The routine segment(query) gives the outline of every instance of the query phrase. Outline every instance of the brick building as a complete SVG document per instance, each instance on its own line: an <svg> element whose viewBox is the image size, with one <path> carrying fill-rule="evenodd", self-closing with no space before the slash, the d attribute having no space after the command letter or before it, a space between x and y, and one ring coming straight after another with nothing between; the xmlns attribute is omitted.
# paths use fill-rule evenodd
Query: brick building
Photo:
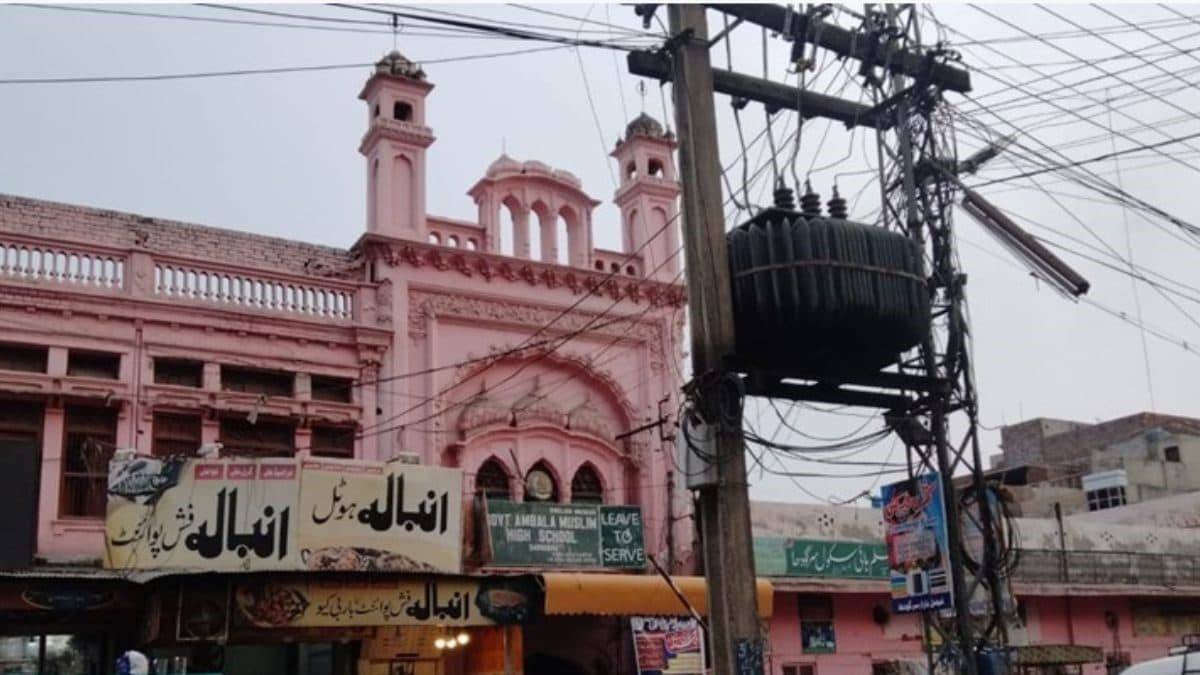
<svg viewBox="0 0 1200 675"><path fill-rule="evenodd" d="M1024 515L1051 516L1056 505L1067 513L1101 510L1200 490L1200 419L1144 412L1094 424L1044 418L1038 418L1001 428L1001 454L993 456L989 477L1009 485Z"/></svg>

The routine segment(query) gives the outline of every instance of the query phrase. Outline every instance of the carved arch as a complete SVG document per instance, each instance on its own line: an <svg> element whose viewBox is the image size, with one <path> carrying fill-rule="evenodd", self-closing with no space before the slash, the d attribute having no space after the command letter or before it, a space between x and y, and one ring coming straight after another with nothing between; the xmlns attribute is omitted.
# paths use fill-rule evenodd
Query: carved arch
<svg viewBox="0 0 1200 675"><path fill-rule="evenodd" d="M535 360L554 366L579 369L590 382L613 401L625 419L619 421L623 431L631 428L633 420L637 419L635 407L615 378L608 372L595 369L590 358L573 354L555 351L549 352L543 348L534 348L506 355L513 348L493 345L491 349L497 358L476 361L459 367L456 372L453 384L449 390L453 390L495 365L498 361L508 358L518 362Z"/></svg>
<svg viewBox="0 0 1200 675"><path fill-rule="evenodd" d="M476 470L474 484L476 493L483 493L490 498L503 492L503 498L511 500L513 498L512 479L513 473L506 463L493 455L483 461Z"/></svg>
<svg viewBox="0 0 1200 675"><path fill-rule="evenodd" d="M550 498L546 501L549 503L560 503L564 493L564 479L561 473L554 465L554 463L545 459L540 459L529 467L522 479L522 497L523 501L531 501L525 493L526 480L530 474L539 469L546 472L550 477L553 483L553 490Z"/></svg>
<svg viewBox="0 0 1200 675"><path fill-rule="evenodd" d="M589 502L602 503L606 501L607 486L604 474L589 460L585 460L578 465L572 473L570 488L571 502L576 503Z"/></svg>

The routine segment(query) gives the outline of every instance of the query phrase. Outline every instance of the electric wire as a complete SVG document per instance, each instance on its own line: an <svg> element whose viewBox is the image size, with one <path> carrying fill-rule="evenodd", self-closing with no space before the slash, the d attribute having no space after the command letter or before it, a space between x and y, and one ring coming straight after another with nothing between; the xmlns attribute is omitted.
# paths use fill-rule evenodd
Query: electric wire
<svg viewBox="0 0 1200 675"><path fill-rule="evenodd" d="M83 76L12 78L0 78L0 85L86 84L140 82L196 79L327 71L370 68L374 67L375 63L350 63L307 66L227 70L219 71L118 76ZM529 54L570 48L566 46L545 46L525 49L475 54L426 60L418 63L424 65L443 64Z"/></svg>

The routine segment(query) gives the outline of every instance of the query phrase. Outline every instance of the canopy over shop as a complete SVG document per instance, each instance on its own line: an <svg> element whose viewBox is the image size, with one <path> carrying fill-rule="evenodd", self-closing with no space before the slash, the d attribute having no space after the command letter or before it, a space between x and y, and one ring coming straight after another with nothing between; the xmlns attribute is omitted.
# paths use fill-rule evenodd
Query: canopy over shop
<svg viewBox="0 0 1200 675"><path fill-rule="evenodd" d="M687 616L691 614L688 605L701 616L707 616L707 585L704 577L672 577L670 584L661 576L548 573L542 575L545 596L544 611L545 615L660 616ZM758 579L756 587L760 619L769 619L773 609L773 586L766 579ZM680 598L681 594L688 601L686 606Z"/></svg>

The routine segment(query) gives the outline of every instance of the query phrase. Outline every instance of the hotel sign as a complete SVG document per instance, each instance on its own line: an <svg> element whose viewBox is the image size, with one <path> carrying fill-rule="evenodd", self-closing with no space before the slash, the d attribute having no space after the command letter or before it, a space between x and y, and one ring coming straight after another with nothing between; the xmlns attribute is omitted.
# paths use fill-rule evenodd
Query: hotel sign
<svg viewBox="0 0 1200 675"><path fill-rule="evenodd" d="M135 457L111 461L108 484L105 566L111 569L307 570L436 572L457 573L461 568L462 476L460 470L413 465L342 460L157 458Z"/></svg>
<svg viewBox="0 0 1200 675"><path fill-rule="evenodd" d="M487 519L492 565L511 567L631 568L640 569L646 565L646 557L641 510L637 507L583 504L521 503L490 499L487 503Z"/></svg>

